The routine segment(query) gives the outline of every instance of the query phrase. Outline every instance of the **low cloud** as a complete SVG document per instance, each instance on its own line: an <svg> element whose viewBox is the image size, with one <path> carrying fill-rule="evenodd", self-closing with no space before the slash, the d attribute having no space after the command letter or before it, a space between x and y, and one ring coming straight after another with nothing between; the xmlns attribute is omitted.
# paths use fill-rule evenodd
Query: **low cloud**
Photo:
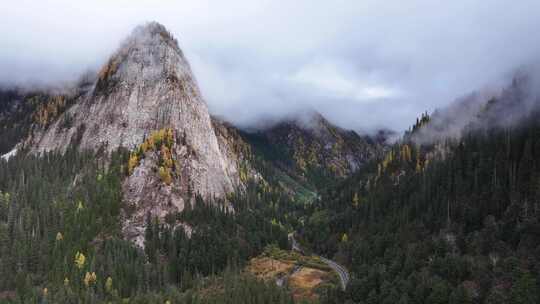
<svg viewBox="0 0 540 304"><path fill-rule="evenodd" d="M136 25L151 20L161 22L175 35L192 66L211 111L241 126L252 126L264 119L274 119L307 109L318 111L340 126L361 131L372 131L379 128L406 129L423 112L446 106L457 97L479 89L496 88L516 68L536 60L540 51L540 37L535 33L540 26L540 1L525 0L512 3L502 0L464 0L441 2L423 0L403 1L247 1L113 1L102 0L80 3L65 0L51 1L22 0L3 5L0 58L0 84L54 84L75 79L87 69L97 69Z"/></svg>
<svg viewBox="0 0 540 304"><path fill-rule="evenodd" d="M517 69L507 83L496 90L490 90L478 91L460 98L448 106L437 110L431 115L429 121L413 133L411 139L419 144L428 144L447 139L459 139L465 132L474 131L489 130L493 128L504 128L518 126L529 119L537 119L540 108L540 66L536 63L531 63L530 65Z"/></svg>

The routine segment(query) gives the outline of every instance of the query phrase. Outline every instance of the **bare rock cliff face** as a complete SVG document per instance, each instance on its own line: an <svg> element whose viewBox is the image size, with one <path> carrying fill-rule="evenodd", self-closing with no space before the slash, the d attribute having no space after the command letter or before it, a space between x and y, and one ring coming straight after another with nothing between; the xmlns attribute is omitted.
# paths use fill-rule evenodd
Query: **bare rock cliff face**
<svg viewBox="0 0 540 304"><path fill-rule="evenodd" d="M82 96L48 128L33 132L27 143L34 153L53 150L65 151L70 143L76 143L80 149L97 149L101 147L110 152L122 146L135 151L157 130L172 129L174 140L165 152L158 147L153 151L146 151L140 155L131 173L124 183L124 198L134 211L128 216L126 228L133 238L140 238L144 216L149 213L162 217L169 211L183 209L184 201L188 194L200 193L203 197L223 196L240 184L236 160L230 158L230 151L222 152L226 147L220 147L208 110L193 76L190 67L176 41L161 24L150 23L135 29L99 73L92 89ZM165 183L158 173L164 153L169 153L174 165L170 165L171 182Z"/></svg>

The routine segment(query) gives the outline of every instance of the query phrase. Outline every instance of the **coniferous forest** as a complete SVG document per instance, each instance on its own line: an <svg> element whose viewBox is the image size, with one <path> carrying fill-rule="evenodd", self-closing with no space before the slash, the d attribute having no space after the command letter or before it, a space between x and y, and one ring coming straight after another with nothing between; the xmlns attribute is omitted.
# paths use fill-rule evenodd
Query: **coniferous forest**
<svg viewBox="0 0 540 304"><path fill-rule="evenodd" d="M537 303L540 299L540 138L540 112L531 110L514 123L502 125L492 116L502 106L521 106L523 99L504 96L499 100L490 100L475 122L468 125L459 137L418 143L419 132L429 126L432 118L426 112L402 139L391 145L349 178L297 172L284 164L293 162L291 156L279 148L268 148L256 136L241 135L254 149L247 161L263 178L246 178L245 188L223 198L205 199L197 195L185 205L183 211L169 214L162 220L147 214L142 248L123 238L121 224L127 208L122 201L122 182L131 172L133 153L123 147L109 154L103 151L80 151L74 142L65 152L27 153L23 150L0 162L0 284L1 300L13 303L289 303L309 300L294 299L287 288L278 287L273 281L260 280L245 270L249 260L261 254L269 246L290 250L288 234L294 230L306 254L317 254L331 258L348 268L351 279L345 290L333 287L320 294L316 303ZM521 88L515 82L506 95L519 95Z"/></svg>
<svg viewBox="0 0 540 304"><path fill-rule="evenodd" d="M199 198L194 206L175 216L199 228L188 236L182 227L173 227L148 216L144 252L120 236L121 196L120 183L126 172L129 153L121 149L109 156L110 163L105 164L90 153L81 153L71 149L64 154L49 153L40 157L16 156L0 163L1 197L0 221L1 290L7 290L5 297L16 303L33 303L45 301L52 303L87 303L114 302L129 298L135 303L148 303L172 301L176 303L287 303L292 301L285 291L242 274L239 270L249 257L256 255L268 244L278 244L284 248L288 247L286 230L266 219L279 216L275 209L286 208L286 201L276 194L257 195L256 186L245 195L231 199L235 204L235 214L218 202L204 202ZM266 200L276 202L271 210ZM198 293L209 294L200 300Z"/></svg>
<svg viewBox="0 0 540 304"><path fill-rule="evenodd" d="M5 5L0 67L0 304L60 303L75 304L530 304L540 304L540 82L538 61L540 4L525 0L510 4L450 1L426 6L426 1L405 1L391 5L362 1L313 3L309 1L236 3L152 4L151 9L114 3L67 5L68 10L37 0L34 14L16 6L21 0ZM154 20L138 25L110 53L113 42L140 18L163 16L181 36ZM81 74L82 64L89 64L93 69ZM192 44L183 52L181 42Z"/></svg>
<svg viewBox="0 0 540 304"><path fill-rule="evenodd" d="M345 294L340 295L341 303L538 303L540 299L540 206L538 202L540 193L540 117L538 112L532 112L514 126L471 129L459 140L447 140L436 145L419 146L406 140L394 145L380 161L371 163L371 170L366 170L326 191L303 231L303 236L316 250L338 258L350 268L353 278ZM430 161L429 155L439 154Z"/></svg>
<svg viewBox="0 0 540 304"><path fill-rule="evenodd" d="M344 292L336 288L319 298L320 303L539 303L540 213L540 113L532 111L515 124L505 126L491 125L489 115L484 115L488 125L468 127L459 139L448 139L428 144L417 144L414 140L415 132L430 122L430 115L424 114L404 137L350 178L327 180L326 187L318 187L319 196L306 196L313 187L308 174L301 192L283 186L283 171L272 163L287 161L286 154L254 151L253 166L265 175L265 182L250 180L245 189L223 199L205 200L198 195L179 213L169 214L164 222L147 215L143 249L122 237L120 224L123 213L121 182L128 173L130 152L122 148L109 155L69 148L64 154L51 152L40 155L21 153L0 162L0 288L3 300L13 303L240 303L296 303L287 289L277 287L274 282L261 281L243 270L247 262L271 244L289 250L287 234L293 230L307 251L330 257L346 266L352 278Z"/></svg>

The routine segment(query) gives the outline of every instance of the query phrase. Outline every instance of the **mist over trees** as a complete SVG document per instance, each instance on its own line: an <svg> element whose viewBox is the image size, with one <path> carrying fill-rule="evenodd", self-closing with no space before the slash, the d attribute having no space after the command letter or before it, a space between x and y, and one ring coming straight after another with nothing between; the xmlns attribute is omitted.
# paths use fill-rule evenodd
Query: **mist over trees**
<svg viewBox="0 0 540 304"><path fill-rule="evenodd" d="M540 217L540 141L540 111L520 112L521 116L511 124L502 124L493 117L493 108L520 111L523 100L514 82L506 96L512 98L490 100L476 119L483 127L471 125L464 129L459 138L451 137L434 143L416 144L414 140L432 119L429 115L423 115L403 140L393 145L386 155L338 186L327 189L321 200L302 231L303 238L319 252L335 257L351 268L353 278L345 294L339 297L343 303L537 303L540 299L539 279Z"/></svg>

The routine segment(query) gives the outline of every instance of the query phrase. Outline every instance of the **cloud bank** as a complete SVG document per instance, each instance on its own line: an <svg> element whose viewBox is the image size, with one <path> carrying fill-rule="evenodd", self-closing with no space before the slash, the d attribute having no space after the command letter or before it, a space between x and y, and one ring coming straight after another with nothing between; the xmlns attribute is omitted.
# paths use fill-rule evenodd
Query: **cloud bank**
<svg viewBox="0 0 540 304"><path fill-rule="evenodd" d="M540 56L540 36L536 33L540 25L540 1L526 0L510 2L501 0L412 1L309 1L305 0L293 1L126 1L33 1L23 0L3 3L0 57L0 84L53 84L74 79L88 69L97 69L137 24L152 20L162 23L175 35L190 62L212 113L242 126L254 126L263 119L274 119L296 112L315 109L340 126L361 131L370 131L380 128L405 129L422 112L446 106L454 99L478 89L497 87L514 69L538 60Z"/></svg>

